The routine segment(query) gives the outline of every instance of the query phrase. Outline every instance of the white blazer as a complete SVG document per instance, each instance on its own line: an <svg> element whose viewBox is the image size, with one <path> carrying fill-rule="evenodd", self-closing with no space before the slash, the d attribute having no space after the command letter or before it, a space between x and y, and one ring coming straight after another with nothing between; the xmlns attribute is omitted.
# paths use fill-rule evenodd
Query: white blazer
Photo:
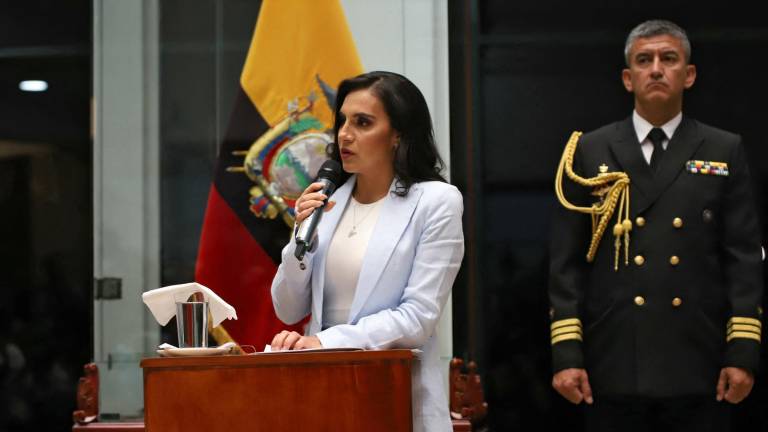
<svg viewBox="0 0 768 432"><path fill-rule="evenodd" d="M436 327L460 266L464 251L462 224L463 201L460 192L452 185L435 181L415 183L405 197L394 195L395 181L382 205L377 223L371 236L363 261L347 324L334 326L321 331L323 293L327 251L337 225L351 195L356 180L354 175L329 198L337 202L335 207L323 215L317 231L316 247L303 258L304 269L294 256L295 244L293 238L282 252L282 260L272 284L271 292L275 311L282 321L289 324L298 322L312 312L308 334L317 336L325 348L352 347L375 350L401 348L422 350L421 358L413 363L412 376L414 431L451 431L448 402L436 338Z"/></svg>

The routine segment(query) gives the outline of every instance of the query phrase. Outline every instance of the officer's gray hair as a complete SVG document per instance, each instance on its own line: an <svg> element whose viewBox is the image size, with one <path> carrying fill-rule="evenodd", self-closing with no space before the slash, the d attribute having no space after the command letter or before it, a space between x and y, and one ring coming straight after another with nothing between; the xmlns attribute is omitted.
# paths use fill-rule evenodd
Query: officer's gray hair
<svg viewBox="0 0 768 432"><path fill-rule="evenodd" d="M630 66L630 50L634 42L640 38L648 38L663 35L669 35L678 39L681 41L684 51L686 63L690 63L691 53L691 44L685 31L673 22L665 20L650 20L642 23L635 27L629 34L626 41L624 50L626 65Z"/></svg>

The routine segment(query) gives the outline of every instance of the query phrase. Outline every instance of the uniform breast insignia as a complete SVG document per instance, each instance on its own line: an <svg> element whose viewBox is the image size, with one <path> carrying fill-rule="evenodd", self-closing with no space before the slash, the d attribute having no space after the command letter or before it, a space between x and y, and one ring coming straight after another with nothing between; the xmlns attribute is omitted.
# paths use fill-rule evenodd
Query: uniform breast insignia
<svg viewBox="0 0 768 432"><path fill-rule="evenodd" d="M333 141L333 136L329 131L331 126L322 123L316 114L319 110L332 110L336 92L317 76L316 80L326 100L326 104L321 103L313 90L308 96L288 101L286 116L252 143L248 150L235 151L232 155L244 157L242 165L226 168L229 172L245 174L254 184L250 189L249 208L256 217L274 219L280 215L288 226L293 226L295 201L312 181L323 162L327 159L326 149Z"/></svg>
<svg viewBox="0 0 768 432"><path fill-rule="evenodd" d="M686 171L693 174L697 174L721 176L728 176L729 174L728 164L723 162L706 161L696 160L691 160L686 162Z"/></svg>
<svg viewBox="0 0 768 432"><path fill-rule="evenodd" d="M573 172L573 159L581 132L573 132L566 145L556 175L555 184L556 194L559 201L566 209L591 215L592 221L592 236L586 258L588 262L593 262L602 237L615 211L617 215L616 222L613 227L615 255L614 260L614 270L618 271L620 254L623 239L625 267L629 265L629 245L632 223L629 218L630 210L629 176L624 172L608 172L609 167L605 164L600 165L598 176L590 178L584 178ZM564 175L580 186L593 188L592 196L597 196L600 200L589 207L578 206L568 201L564 194L563 181Z"/></svg>
<svg viewBox="0 0 768 432"><path fill-rule="evenodd" d="M596 186L590 194L599 198L601 203L603 202L606 196L611 189L611 184L603 184L605 185ZM598 168L599 172L598 177L606 175L608 173L609 167L603 163Z"/></svg>

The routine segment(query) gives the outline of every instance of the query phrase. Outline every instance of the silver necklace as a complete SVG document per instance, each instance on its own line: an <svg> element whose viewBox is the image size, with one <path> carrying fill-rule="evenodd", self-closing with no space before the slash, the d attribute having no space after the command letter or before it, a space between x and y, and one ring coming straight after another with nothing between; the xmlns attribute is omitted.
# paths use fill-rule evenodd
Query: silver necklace
<svg viewBox="0 0 768 432"><path fill-rule="evenodd" d="M372 212L375 205L371 205L367 212L365 214L358 222L357 217L357 208L361 205L357 203L356 200L352 199L353 221L352 227L348 234L349 239L350 238L357 234L357 226L362 223L371 212Z"/></svg>

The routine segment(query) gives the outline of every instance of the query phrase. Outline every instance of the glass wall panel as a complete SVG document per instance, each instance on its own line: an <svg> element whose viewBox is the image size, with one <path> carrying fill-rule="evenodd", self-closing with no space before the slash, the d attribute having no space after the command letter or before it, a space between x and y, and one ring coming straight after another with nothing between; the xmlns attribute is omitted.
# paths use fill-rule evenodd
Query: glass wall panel
<svg viewBox="0 0 768 432"><path fill-rule="evenodd" d="M103 420L131 420L143 416L142 358L155 355L155 347L162 342L176 343L175 319L161 328L141 302L141 292L162 286L193 281L198 243L219 142L226 126L260 5L258 1L219 0L190 2L175 0L131 2L96 0L94 11L95 47L94 70L94 92L96 103L96 147L94 151L95 213L95 274L97 282L112 278L121 281L119 298L96 298L94 305L94 356L101 373L100 410Z"/></svg>
<svg viewBox="0 0 768 432"><path fill-rule="evenodd" d="M190 2L182 0L163 0L160 5L160 119L162 251L162 284L166 285L192 281L200 233L215 164L218 144L223 137L239 84L239 78L255 25L260 5L260 1L238 0Z"/></svg>

